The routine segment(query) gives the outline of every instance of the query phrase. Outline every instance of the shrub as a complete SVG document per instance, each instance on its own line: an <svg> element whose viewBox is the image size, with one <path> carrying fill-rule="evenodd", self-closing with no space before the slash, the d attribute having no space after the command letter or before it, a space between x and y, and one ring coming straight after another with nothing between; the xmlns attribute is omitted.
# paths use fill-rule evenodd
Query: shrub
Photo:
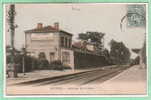
<svg viewBox="0 0 151 100"><path fill-rule="evenodd" d="M62 69L72 69L71 66L63 64L65 65L61 66L64 68Z"/></svg>
<svg viewBox="0 0 151 100"><path fill-rule="evenodd" d="M38 69L47 69L49 65L49 64L48 60L44 59L40 60L38 62Z"/></svg>
<svg viewBox="0 0 151 100"><path fill-rule="evenodd" d="M51 69L56 70L62 70L66 69L70 69L72 68L68 65L64 65L60 60L57 60L53 61L50 65Z"/></svg>
<svg viewBox="0 0 151 100"><path fill-rule="evenodd" d="M51 69L56 70L63 70L62 63L60 60L56 60L52 62L51 61L50 67L51 65Z"/></svg>

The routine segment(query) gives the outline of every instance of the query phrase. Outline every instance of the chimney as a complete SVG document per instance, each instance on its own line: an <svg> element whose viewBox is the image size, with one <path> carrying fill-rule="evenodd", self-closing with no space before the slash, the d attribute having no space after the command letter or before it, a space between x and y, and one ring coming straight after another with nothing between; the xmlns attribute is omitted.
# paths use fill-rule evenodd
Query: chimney
<svg viewBox="0 0 151 100"><path fill-rule="evenodd" d="M57 30L59 30L59 23L57 22L54 23L54 28Z"/></svg>
<svg viewBox="0 0 151 100"><path fill-rule="evenodd" d="M43 24L42 23L38 23L37 25L37 29L41 29L43 26Z"/></svg>

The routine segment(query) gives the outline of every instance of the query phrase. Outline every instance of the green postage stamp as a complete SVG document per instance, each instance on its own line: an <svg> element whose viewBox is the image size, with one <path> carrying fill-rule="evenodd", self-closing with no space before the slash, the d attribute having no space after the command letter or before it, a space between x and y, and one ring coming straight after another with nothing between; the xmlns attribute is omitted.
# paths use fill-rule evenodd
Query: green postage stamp
<svg viewBox="0 0 151 100"><path fill-rule="evenodd" d="M128 12L130 15L128 17L128 26L132 26L136 27L139 26L137 27L141 26L145 26L146 24L146 15L145 17L146 13L146 9L145 11L146 8L145 5L128 5Z"/></svg>
<svg viewBox="0 0 151 100"><path fill-rule="evenodd" d="M2 49L0 49L0 66L1 70L0 77L0 92L1 100L17 100L26 99L46 99L44 100L59 99L67 100L72 99L76 100L89 99L95 100L106 99L132 99L147 100L151 99L150 72L150 39L150 17L151 11L150 0L92 0L68 0L12 0L1 0L0 9L1 13L0 16L1 20L0 39L1 40L0 45Z"/></svg>

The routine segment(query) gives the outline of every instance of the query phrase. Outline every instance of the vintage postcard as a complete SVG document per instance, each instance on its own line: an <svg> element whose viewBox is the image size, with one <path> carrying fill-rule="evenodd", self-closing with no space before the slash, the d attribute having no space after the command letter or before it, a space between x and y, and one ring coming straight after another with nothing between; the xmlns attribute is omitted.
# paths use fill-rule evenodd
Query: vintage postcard
<svg viewBox="0 0 151 100"><path fill-rule="evenodd" d="M148 69L147 62L147 52L148 26L148 3L13 3L15 4L8 3L4 5L4 47L5 49L4 54L5 58L4 71L4 91L6 96L58 96L83 96L120 95L147 95L147 73Z"/></svg>

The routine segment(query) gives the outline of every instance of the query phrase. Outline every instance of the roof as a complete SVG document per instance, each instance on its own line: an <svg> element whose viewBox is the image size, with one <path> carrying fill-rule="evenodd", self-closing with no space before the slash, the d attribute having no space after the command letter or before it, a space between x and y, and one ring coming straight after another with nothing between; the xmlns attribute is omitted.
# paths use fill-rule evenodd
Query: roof
<svg viewBox="0 0 151 100"><path fill-rule="evenodd" d="M35 28L30 30L26 30L25 33L43 33L56 32L61 32L69 35L73 35L72 34L63 30L59 29L60 30L53 28L55 27L53 27L49 25L50 26L46 26L41 28Z"/></svg>
<svg viewBox="0 0 151 100"><path fill-rule="evenodd" d="M99 54L94 51L92 51L88 49L87 48L85 44L82 43L84 42L78 41L80 42L76 42L72 45L73 51L78 52L90 54L101 56Z"/></svg>
<svg viewBox="0 0 151 100"><path fill-rule="evenodd" d="M79 48L82 49L86 48L86 44L82 43L84 42L79 41L74 43L73 42L73 47Z"/></svg>

